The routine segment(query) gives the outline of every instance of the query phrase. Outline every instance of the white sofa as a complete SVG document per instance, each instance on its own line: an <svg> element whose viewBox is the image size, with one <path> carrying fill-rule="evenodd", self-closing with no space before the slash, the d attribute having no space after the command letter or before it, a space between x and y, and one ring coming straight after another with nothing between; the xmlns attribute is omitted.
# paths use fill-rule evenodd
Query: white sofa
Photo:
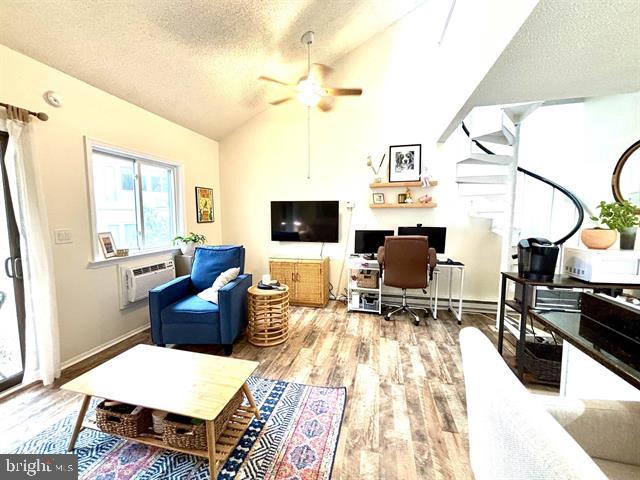
<svg viewBox="0 0 640 480"><path fill-rule="evenodd" d="M488 338L478 329L468 327L461 331L460 337L467 401L470 461L476 480L501 480L536 479L543 480L640 479L640 402L579 400L553 396L531 394L510 370Z"/></svg>

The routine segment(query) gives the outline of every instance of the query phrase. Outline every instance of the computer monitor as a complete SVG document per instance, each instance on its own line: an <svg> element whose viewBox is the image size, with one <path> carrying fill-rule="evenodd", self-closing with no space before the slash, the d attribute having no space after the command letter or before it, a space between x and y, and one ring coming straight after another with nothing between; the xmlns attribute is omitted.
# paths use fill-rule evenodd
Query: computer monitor
<svg viewBox="0 0 640 480"><path fill-rule="evenodd" d="M377 254L378 249L380 246L384 246L385 237L394 235L394 230L355 230L355 240L354 253L359 254Z"/></svg>
<svg viewBox="0 0 640 480"><path fill-rule="evenodd" d="M446 227L425 227L418 225L419 226L407 227L398 227L398 235L412 235L427 236L428 238L429 247L435 248L436 253L443 254L445 253L446 232Z"/></svg>

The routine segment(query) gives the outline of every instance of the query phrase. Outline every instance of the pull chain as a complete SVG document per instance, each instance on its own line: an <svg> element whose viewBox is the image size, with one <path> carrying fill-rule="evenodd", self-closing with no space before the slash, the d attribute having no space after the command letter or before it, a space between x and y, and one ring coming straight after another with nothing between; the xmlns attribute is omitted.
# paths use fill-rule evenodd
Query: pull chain
<svg viewBox="0 0 640 480"><path fill-rule="evenodd" d="M311 147L310 143L311 139L311 130L310 117L311 107L307 106L307 125L308 147L308 162L307 179L310 179L311 167Z"/></svg>

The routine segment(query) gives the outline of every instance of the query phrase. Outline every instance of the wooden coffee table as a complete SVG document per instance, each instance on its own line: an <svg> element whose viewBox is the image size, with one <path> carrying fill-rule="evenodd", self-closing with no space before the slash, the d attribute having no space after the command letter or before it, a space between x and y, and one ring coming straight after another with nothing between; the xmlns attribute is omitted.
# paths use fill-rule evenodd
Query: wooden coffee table
<svg viewBox="0 0 640 480"><path fill-rule="evenodd" d="M75 426L67 450L73 450L79 433L83 427L97 429L95 424L84 419L91 397L99 397L205 420L208 443L208 451L175 448L165 444L159 435L147 435L133 438L122 437L141 443L208 458L210 475L214 479L220 462L224 462L235 447L228 442L216 444L214 421L233 397L242 389L249 403L250 407L240 406L234 415L234 429L225 430L222 436L235 439L236 443L243 434L254 416L260 420L260 414L246 381L260 364L256 362L145 345L138 345L63 385L62 389L80 393L84 396ZM244 427L239 430L238 423Z"/></svg>

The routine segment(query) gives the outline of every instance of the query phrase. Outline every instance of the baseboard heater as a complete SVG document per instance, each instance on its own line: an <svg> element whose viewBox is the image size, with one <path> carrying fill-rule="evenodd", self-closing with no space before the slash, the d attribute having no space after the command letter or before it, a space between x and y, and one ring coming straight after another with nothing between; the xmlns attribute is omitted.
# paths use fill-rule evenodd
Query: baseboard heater
<svg viewBox="0 0 640 480"><path fill-rule="evenodd" d="M493 301L471 300L467 300L463 299L463 313L490 313L495 314L497 311L497 302ZM425 308L429 306L429 300L428 296L407 295L408 303ZM397 303L402 297L401 295L391 294L382 294L382 303ZM448 298L441 298L437 304L439 309L445 310L448 308L449 304ZM452 303L453 307L457 309L458 299L453 298Z"/></svg>

